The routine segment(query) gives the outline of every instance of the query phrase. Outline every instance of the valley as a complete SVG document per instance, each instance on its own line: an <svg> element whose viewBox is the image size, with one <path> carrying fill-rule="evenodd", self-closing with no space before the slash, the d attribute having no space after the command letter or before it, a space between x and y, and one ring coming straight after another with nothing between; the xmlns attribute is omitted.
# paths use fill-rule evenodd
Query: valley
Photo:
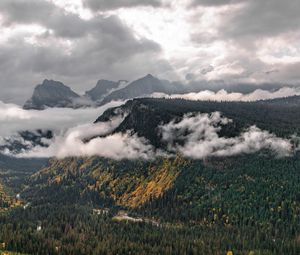
<svg viewBox="0 0 300 255"><path fill-rule="evenodd" d="M294 98L281 100L243 103L239 102L224 102L190 101L179 99L165 99L143 98L131 100L121 106L109 109L96 119L94 125L105 123L120 113L125 116L119 124L100 139L116 134L130 132L146 139L155 153L152 158L114 159L98 156L73 156L61 158L39 159L18 159L2 156L1 182L5 184L1 190L2 210L0 217L0 241L6 244L7 250L32 254L122 254L126 253L137 254L193 254L223 254L227 251L231 251L235 254L298 254L300 250L299 234L300 224L300 192L299 188L300 176L300 158L298 140L292 135L299 133L300 109ZM249 142L250 150L230 155L209 155L199 158L188 157L178 151L174 152L160 131L162 126L167 127L171 124L180 126L183 120L198 120L209 122L216 119L224 120L224 125L218 121L207 126L208 130L212 129L217 140L244 143L241 134L254 125L266 131L256 131L255 135L270 131L272 135L263 136L264 141L269 141L266 147L259 147L251 145L255 140ZM280 156L276 151L277 147L268 146L274 142L280 146L288 141L291 145L288 155ZM193 130L183 129L177 138L184 137L189 138ZM185 140L172 141L176 146L184 146ZM99 138L93 136L87 143ZM200 144L207 141L199 140ZM215 112L222 113L208 115ZM202 137L201 132L197 136Z"/></svg>

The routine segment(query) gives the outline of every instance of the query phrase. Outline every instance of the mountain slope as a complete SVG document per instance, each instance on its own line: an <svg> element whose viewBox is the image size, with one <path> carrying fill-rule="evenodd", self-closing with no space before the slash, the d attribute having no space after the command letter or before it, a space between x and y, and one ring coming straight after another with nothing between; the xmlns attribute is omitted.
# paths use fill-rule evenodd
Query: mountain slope
<svg viewBox="0 0 300 255"><path fill-rule="evenodd" d="M120 111L129 113L122 123L116 128L114 132L125 132L130 130L147 139L156 147L162 146L161 136L158 130L159 125L167 123L174 119L179 118L188 113L209 113L217 111L221 112L225 116L234 121L223 127L222 131L224 135L229 137L237 135L244 129L250 126L255 125L263 130L267 130L279 136L288 136L296 133L300 134L300 104L290 104L285 100L275 101L247 102L221 102L199 101L191 101L180 99L168 99L146 98L129 100L127 103L119 107L109 109L102 114L95 122L103 122L107 121L113 117L115 113Z"/></svg>
<svg viewBox="0 0 300 255"><path fill-rule="evenodd" d="M212 167L219 170L230 169L234 157L207 157L202 161L193 161L179 157L167 159L156 158L154 161L130 160L117 161L95 157L89 158L67 158L63 160L52 160L49 166L32 176L29 187L39 187L47 183L53 188L61 187L65 193L64 198L68 194L77 201L81 199L83 194L87 195L90 200L103 198L105 203L131 207L138 207L156 198L157 199L171 188L184 167L193 165L198 166ZM163 149L167 146L162 139L159 129L160 125L168 123L172 120L180 120L185 113L208 113L218 111L234 121L223 126L217 133L222 137L236 137L241 131L250 126L255 125L263 129L273 132L279 136L289 136L295 133L300 133L300 107L293 104L283 106L281 102L270 104L263 102L246 103L234 102L213 102L191 101L176 99L155 99L143 98L129 101L122 106L109 109L98 118L95 122L106 122L120 112L128 112L127 116L113 132L131 132L145 138L158 149ZM265 151L254 156L250 155L244 158L251 161L253 157L261 157L263 162L266 157L272 157L269 152ZM29 197L36 192L33 188L26 191ZM49 189L42 195L39 190L38 195L46 199ZM296 159L291 159L290 164ZM55 196L55 199L62 199ZM243 159L243 154L239 157Z"/></svg>
<svg viewBox="0 0 300 255"><path fill-rule="evenodd" d="M299 193L297 188L299 177L299 156L283 159L276 159L269 155L253 155L214 159L201 160L189 160L179 157L172 159L159 159L150 162L141 160L131 161L126 160L114 161L97 157L85 158L69 158L61 160L52 160L47 167L32 176L28 183L28 187L21 193L24 198L34 204L71 204L75 203L92 204L97 207L122 208L138 214L173 221L189 222L198 221L205 225L214 224L236 225L241 224L266 224L272 216L283 220L284 214L272 212L271 208L284 207L290 208L284 213L296 215L298 224L300 224L300 216L293 213L300 212L300 204L297 197ZM283 194L289 194L288 198Z"/></svg>
<svg viewBox="0 0 300 255"><path fill-rule="evenodd" d="M299 184L300 176L299 168L300 164L299 156L281 159L256 154L256 155L198 161L186 160L178 158L153 161L114 161L97 157L89 158L70 158L62 160L52 160L46 168L31 177L27 184L27 188L21 193L21 197L31 202L27 210L22 208L13 210L5 217L0 215L0 240L5 240L13 251L17 249L32 254L151 254L210 254L214 255L225 254L229 249L236 254L283 254L298 255L300 250L299 238L300 218ZM33 244L26 240L35 239ZM41 230L37 232L37 226L41 226Z"/></svg>
<svg viewBox="0 0 300 255"><path fill-rule="evenodd" d="M299 107L300 105L300 96L295 95L295 96L286 97L282 98L277 98L269 100L263 100L259 102L270 105L279 105L283 107Z"/></svg>
<svg viewBox="0 0 300 255"><path fill-rule="evenodd" d="M176 85L171 83L170 82L165 80L161 80L155 77L150 74L148 74L148 75L132 82L124 88L118 90L113 92L103 99L102 104L103 104L107 103L113 100L121 100L130 99L147 95L149 95L155 92L172 93L176 92Z"/></svg>
<svg viewBox="0 0 300 255"><path fill-rule="evenodd" d="M85 96L89 97L91 100L96 101L100 101L107 95L112 91L118 89L122 83L127 81L120 81L116 82L102 79L103 80L99 80L94 88L85 92Z"/></svg>
<svg viewBox="0 0 300 255"><path fill-rule="evenodd" d="M73 157L50 160L46 167L33 174L20 186L24 189L19 193L29 209L18 208L11 210L7 216L0 215L0 240L7 242L12 250L18 247L31 254L110 254L225 254L229 250L237 254L289 254L298 255L300 251L299 235L300 223L300 194L299 190L300 172L300 154L296 152L288 157L278 158L267 151L260 151L255 153L224 157L207 157L201 160L188 159L178 155L171 157L157 157L152 160L115 160L98 157ZM128 115L114 132L128 132L137 133L146 137L153 143L161 147L160 136L156 131L159 125L175 119L174 123L187 113L210 112L219 111L234 121L228 127L220 130L220 136L234 136L246 127L255 124L260 127L274 132L280 136L288 136L295 132L299 134L300 107L288 98L270 103L264 101L255 103L205 102L159 99L137 99L129 101L123 106L107 110L97 121L107 121L124 110ZM28 239L36 240L32 244Z"/></svg>
<svg viewBox="0 0 300 255"><path fill-rule="evenodd" d="M48 107L72 107L76 106L76 100L80 98L80 96L74 92L68 87L62 83L58 81L49 80L45 79L43 83L36 86L33 93L32 97L24 105L23 109L33 109L42 110Z"/></svg>

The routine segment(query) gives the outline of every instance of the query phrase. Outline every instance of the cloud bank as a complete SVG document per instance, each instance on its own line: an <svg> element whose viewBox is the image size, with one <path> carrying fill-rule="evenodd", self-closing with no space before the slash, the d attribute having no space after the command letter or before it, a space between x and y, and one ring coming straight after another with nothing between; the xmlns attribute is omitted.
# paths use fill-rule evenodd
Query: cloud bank
<svg viewBox="0 0 300 255"><path fill-rule="evenodd" d="M145 139L137 137L135 134L131 135L130 133L118 133L107 135L113 131L124 120L125 116L123 115L114 118L107 122L81 125L70 129L65 133L56 136L52 139L48 141L49 147L36 146L30 150L17 154L18 157L52 157L63 158L71 156L93 156L95 155L114 159L118 160L126 158L127 159L135 159L139 158L148 159L153 158L153 149L151 145L149 145Z"/></svg>
<svg viewBox="0 0 300 255"><path fill-rule="evenodd" d="M213 156L231 156L241 154L247 154L256 152L266 148L279 156L288 156L292 148L290 141L282 138L279 138L267 131L261 130L253 125L238 136L232 138L220 137L218 133L221 129L222 126L228 124L231 120L221 116L220 112L215 112L211 114L199 114L195 116L185 115L181 121L177 123L173 121L165 125L161 126L163 140L167 141L169 145L169 150L180 153L185 156L196 159L201 159ZM183 145L182 145L178 142L183 142Z"/></svg>
<svg viewBox="0 0 300 255"><path fill-rule="evenodd" d="M80 124L90 123L92 122L107 109L113 107L121 105L125 102L123 101L113 101L103 106L96 108L81 108L77 109L65 108L48 108L42 111L32 110L23 110L20 106L13 104L6 104L0 101L0 137L7 137L18 134L18 132L27 130L30 131L34 131L38 129L45 130L52 130L57 133Z"/></svg>
<svg viewBox="0 0 300 255"><path fill-rule="evenodd" d="M206 101L204 100L217 101L241 101L248 102L252 101L272 99L292 96L296 95L300 95L300 88L284 87L276 91L270 91L266 90L258 89L253 92L248 94L244 94L235 92L230 93L223 89L215 92L208 90L183 94L174 94L170 95L162 93L154 93L150 96L155 97L178 98L190 100L201 100Z"/></svg>
<svg viewBox="0 0 300 255"><path fill-rule="evenodd" d="M277 137L273 134L253 126L242 132L239 136L233 137L222 137L218 135L223 126L227 125L233 121L223 116L218 111L210 114L200 114L195 115L187 114L179 121L174 120L164 125L159 126L163 141L167 143L167 148L157 150L152 146L148 140L133 133L129 130L124 133L116 133L112 132L122 123L127 114L118 112L118 115L106 122L78 125L69 128L63 132L56 133L53 138L47 139L43 138L43 142L47 147L38 145L29 147L30 148L16 153L6 150L6 154L12 155L18 157L52 157L63 158L73 156L98 156L110 158L117 160L124 159L144 159L148 160L163 156L171 157L177 154L181 154L185 157L196 159L203 159L209 157L220 157L254 153L264 149L272 152L277 156L281 157L290 155L293 149L292 144L290 140Z"/></svg>

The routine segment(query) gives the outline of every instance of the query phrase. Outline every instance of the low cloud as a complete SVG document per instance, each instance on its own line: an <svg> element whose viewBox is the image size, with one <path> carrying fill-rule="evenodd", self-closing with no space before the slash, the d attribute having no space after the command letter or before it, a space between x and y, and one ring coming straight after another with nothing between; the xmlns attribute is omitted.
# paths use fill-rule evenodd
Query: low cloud
<svg viewBox="0 0 300 255"><path fill-rule="evenodd" d="M125 101L115 101L98 108L73 109L65 108L49 108L43 111L29 110L24 110L19 106L12 104L6 104L0 101L0 144L5 149L1 152L9 155L19 157L53 157L62 158L70 156L89 156L96 155L111 158L118 160L124 158L132 159L141 158L149 159L153 157L153 150L151 145L148 145L146 140L135 135L131 135L128 133L119 133L108 135L122 122L127 113L121 113L116 117L107 122L92 124L106 109L121 105ZM19 132L26 131L30 131L34 134L37 129L46 130L52 130L54 133L54 137L49 139L43 138L41 141L45 146L38 145L26 140L20 136ZM9 150L7 145L11 141L24 145L24 149L17 151Z"/></svg>
<svg viewBox="0 0 300 255"><path fill-rule="evenodd" d="M169 145L169 150L178 153L178 152L187 157L198 159L214 156L231 156L246 153L244 154L254 153L263 149L267 149L272 151L278 156L287 156L291 153L292 146L289 140L279 138L267 131L261 130L253 125L238 136L232 138L220 137L218 133L221 129L222 125L228 124L231 120L221 116L221 114L217 112L210 114L199 114L195 116L185 115L181 121L177 123L173 121L165 125L161 126L163 140L167 141Z"/></svg>
<svg viewBox="0 0 300 255"><path fill-rule="evenodd" d="M293 149L291 141L287 139L280 138L266 131L260 129L255 126L251 126L236 137L220 137L219 132L223 126L228 125L232 120L222 116L218 111L210 114L199 114L195 115L187 114L178 122L174 120L160 127L162 135L162 140L167 142L168 146L167 150L161 150L155 151L154 147L144 138L128 132L124 133L111 133L123 120L125 116L119 116L107 122L92 124L81 125L70 129L66 132L56 136L52 139L44 142L50 145L47 147L37 146L16 155L18 157L53 157L62 158L72 156L98 156L110 158L117 160L124 159L151 159L162 156L167 157L173 156L179 153L186 157L196 159L203 159L209 157L220 157L254 153L263 150L268 150L280 157L289 156Z"/></svg>
<svg viewBox="0 0 300 255"><path fill-rule="evenodd" d="M73 109L57 108L47 109L43 111L25 110L16 105L0 103L0 148L5 138L13 137L14 141L24 144L24 148L19 151L10 150L7 145L2 153L19 157L53 157L62 158L72 156L98 156L110 158L117 160L124 159L150 159L163 156L173 156L179 153L188 158L201 159L208 157L215 157L254 153L264 149L272 151L276 156L289 156L293 150L292 140L284 139L254 126L248 128L235 137L221 137L218 132L232 121L217 112L209 114L187 114L180 120L174 120L159 127L163 139L168 145L166 150L155 150L148 140L133 133L129 130L124 133L114 133L115 129L119 126L127 115L127 112L117 111L115 117L106 122L100 122L92 124L92 122L108 108L122 104L121 102L113 102L99 108ZM53 130L53 136L41 138L41 144L33 144L19 136L19 132L27 130L33 132L38 129L45 130Z"/></svg>
<svg viewBox="0 0 300 255"><path fill-rule="evenodd" d="M195 100L226 101L242 101L247 102L252 101L272 99L285 97L297 95L300 95L300 89L297 88L284 87L276 91L270 91L266 90L258 89L253 92L248 94L244 94L235 92L230 93L223 89L215 92L208 90L201 91L196 93L195 92L183 94L174 94L170 95L162 93L154 93L150 96L155 97L178 98L190 100Z"/></svg>
<svg viewBox="0 0 300 255"><path fill-rule="evenodd" d="M55 137L48 147L35 146L32 150L26 151L17 155L19 157L52 157L63 158L71 156L93 156L95 155L114 159L118 160L126 158L129 159L135 159L140 158L149 159L153 157L153 150L152 146L148 144L146 140L135 135L131 135L130 133L118 133L107 135L109 133L113 131L123 120L125 116L119 116L109 121L93 124L88 124L69 129L66 133Z"/></svg>
<svg viewBox="0 0 300 255"><path fill-rule="evenodd" d="M21 131L34 131L38 129L45 130L52 130L57 133L72 127L82 124L88 123L92 123L98 117L107 109L113 107L118 106L124 103L124 101L113 101L103 106L96 108L83 108L79 109L63 108L49 108L45 110L41 111L33 110L23 110L20 106L13 104L7 104L0 101L0 136L2 138L11 136L16 135Z"/></svg>

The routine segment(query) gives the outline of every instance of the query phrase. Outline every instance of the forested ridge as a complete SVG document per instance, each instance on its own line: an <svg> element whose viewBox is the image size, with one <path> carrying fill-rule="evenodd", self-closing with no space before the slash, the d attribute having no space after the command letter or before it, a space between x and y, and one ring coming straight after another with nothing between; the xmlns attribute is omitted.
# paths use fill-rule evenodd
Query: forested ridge
<svg viewBox="0 0 300 255"><path fill-rule="evenodd" d="M107 121L121 111L129 113L124 120L113 132L125 132L128 130L132 130L140 136L149 140L151 144L157 147L164 146L158 129L161 124L165 124L175 119L181 118L184 114L191 113L209 113L218 111L228 118L234 121L226 126L223 135L230 137L235 136L248 127L254 125L261 129L269 131L281 137L287 137L295 133L300 134L300 104L294 104L295 100L299 100L299 96L278 100L269 100L253 102L226 102L204 101L192 101L181 99L174 99L144 98L131 100L119 107L107 109L95 122Z"/></svg>

